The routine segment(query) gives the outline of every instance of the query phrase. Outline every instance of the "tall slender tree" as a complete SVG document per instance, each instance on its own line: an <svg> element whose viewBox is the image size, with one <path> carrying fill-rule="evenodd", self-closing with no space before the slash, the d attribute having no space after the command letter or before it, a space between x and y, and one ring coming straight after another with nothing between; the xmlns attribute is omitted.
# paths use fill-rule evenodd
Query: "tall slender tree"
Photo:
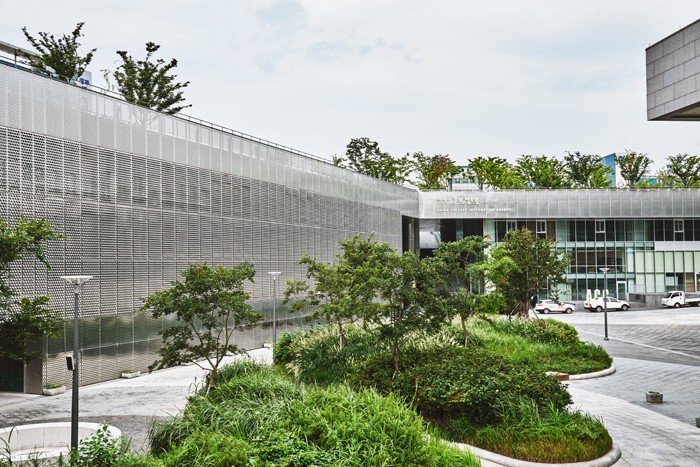
<svg viewBox="0 0 700 467"><path fill-rule="evenodd" d="M501 242L491 249L487 267L487 277L496 289L505 298L507 313L528 317L529 298L542 290L547 290L551 296L556 297L556 286L564 282L566 269L570 263L570 257L556 248L556 242L545 238L539 238L531 231L524 228L519 230L510 231L505 241Z"/></svg>
<svg viewBox="0 0 700 467"><path fill-rule="evenodd" d="M177 76L171 73L178 63L175 57L166 63L163 59L152 60L153 55L161 47L153 42L146 42L146 56L144 60L135 60L125 51L116 51L123 61L114 73L114 77L116 81L118 90L128 102L147 107L157 111L169 114L176 114L192 105L181 105L185 100L182 89L190 85L189 81L182 83L174 81Z"/></svg>
<svg viewBox="0 0 700 467"><path fill-rule="evenodd" d="M94 52L98 49L93 49L82 57L78 51L80 44L77 40L84 35L81 32L84 22L79 22L70 36L66 35L56 39L54 35L46 32L38 32L39 38L30 35L26 27L21 28L25 37L38 52L38 56L27 56L32 67L42 72L54 75L59 79L68 82L81 76L92 60Z"/></svg>

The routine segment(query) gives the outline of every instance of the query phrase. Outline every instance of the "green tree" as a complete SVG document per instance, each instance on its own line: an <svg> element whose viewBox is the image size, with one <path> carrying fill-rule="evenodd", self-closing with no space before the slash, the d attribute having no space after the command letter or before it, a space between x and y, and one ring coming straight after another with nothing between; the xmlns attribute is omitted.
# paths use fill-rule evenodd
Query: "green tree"
<svg viewBox="0 0 700 467"><path fill-rule="evenodd" d="M96 50L94 48L83 57L77 52L80 45L78 39L84 35L80 32L85 22L79 22L70 36L65 35L57 39L53 35L46 32L39 32L39 39L35 38L28 32L26 27L21 28L25 37L38 52L38 56L27 56L32 67L44 73L55 75L58 79L68 82L81 76L91 61Z"/></svg>
<svg viewBox="0 0 700 467"><path fill-rule="evenodd" d="M575 188L605 188L612 187L612 169L602 164L602 159L599 155L582 154L577 151L573 153L568 152L564 159L564 168L569 185Z"/></svg>
<svg viewBox="0 0 700 467"><path fill-rule="evenodd" d="M638 186L642 180L647 174L652 160L645 154L629 150L623 155L615 155L615 162L619 165L621 177L626 181L628 186L631 187Z"/></svg>
<svg viewBox="0 0 700 467"><path fill-rule="evenodd" d="M33 298L21 297L9 284L11 263L24 259L33 258L50 268L45 256L44 245L47 241L60 238L60 235L54 232L52 227L45 219L31 220L21 217L13 227L0 218L0 336L0 358L3 357L21 361L26 365L35 359L41 357L41 353L32 351L28 348L43 337L57 334L61 327L62 319L59 315L45 307L50 298L44 296Z"/></svg>
<svg viewBox="0 0 700 467"><path fill-rule="evenodd" d="M531 231L525 228L518 230L510 231L505 240L491 249L487 269L487 277L496 289L504 298L506 306L506 310L509 315L518 314L523 317L528 317L529 299L540 291L546 290L549 295L553 297L558 296L556 286L564 282L566 269L570 263L570 257L556 248L556 241L538 237Z"/></svg>
<svg viewBox="0 0 700 467"><path fill-rule="evenodd" d="M160 358L149 366L149 370L158 369L179 364L193 362L204 369L210 370L208 386L213 388L217 371L223 358L229 353L242 353L238 346L232 343L232 335L236 326L258 322L262 317L246 302L250 295L244 291L244 281L252 282L255 274L252 264L242 263L230 268L193 264L181 273L183 280L173 281L171 288L159 291L146 298L140 310L150 313L154 319L173 315L176 319L175 323L158 332L163 338L163 347L157 352ZM200 364L197 360L206 360L207 366Z"/></svg>
<svg viewBox="0 0 700 467"><path fill-rule="evenodd" d="M484 157L480 156L470 160L465 171L465 175L472 180L473 180L480 190L491 188L492 189L516 189L524 187L524 180L518 171L509 163L505 159L498 157Z"/></svg>
<svg viewBox="0 0 700 467"><path fill-rule="evenodd" d="M524 155L516 160L517 169L520 173L523 179L533 188L547 188L556 189L569 187L565 174L564 164L555 158L550 158L545 155L536 157L529 155Z"/></svg>
<svg viewBox="0 0 700 467"><path fill-rule="evenodd" d="M390 245L373 240L372 234L365 240L358 234L351 239L340 242L342 253L338 254L336 263L325 263L306 255L299 260L299 264L306 266L306 280L287 279L284 303L291 302L291 310L299 312L311 308L310 319L322 318L335 324L338 328L341 349L344 344L344 325L355 321L357 317L371 315L372 309L379 305L375 301L377 294L375 279L381 266L376 262L390 251Z"/></svg>
<svg viewBox="0 0 700 467"><path fill-rule="evenodd" d="M434 253L435 258L444 266L444 273L449 279L450 295L449 300L450 310L460 318L460 322L464 337L465 346L469 340L467 321L475 312L484 300L484 272L485 252L489 244L485 236L469 236L454 242L440 243Z"/></svg>
<svg viewBox="0 0 700 467"><path fill-rule="evenodd" d="M700 185L700 156L693 156L686 154L678 154L667 158L668 163L664 170L668 178L674 181L676 185L683 187L696 187Z"/></svg>
<svg viewBox="0 0 700 467"><path fill-rule="evenodd" d="M414 170L418 179L416 183L417 188L422 191L437 190L444 190L450 186L452 178L462 172L462 169L458 166L450 159L449 155L444 155L437 154L433 156L427 156L420 152L415 152L412 157Z"/></svg>
<svg viewBox="0 0 700 467"><path fill-rule="evenodd" d="M411 171L411 160L407 157L395 158L388 153L381 151L378 143L365 137L351 139L347 146L345 156L341 157L334 156L333 160L335 165L353 170L359 173L397 184L402 184L406 183Z"/></svg>
<svg viewBox="0 0 700 467"><path fill-rule="evenodd" d="M382 246L376 251L375 264L381 265L375 277L379 300L378 306L368 309L371 313L362 316L364 321L376 325L380 339L389 345L396 372L400 371L402 350L407 336L410 332L428 327L432 327L444 321L447 315L447 302L445 298L447 290L446 277L442 272L440 263L433 258L421 259L412 252L408 251L401 254Z"/></svg>
<svg viewBox="0 0 700 467"><path fill-rule="evenodd" d="M151 59L153 54L161 47L153 42L146 42L146 59L136 61L125 51L116 51L123 61L114 73L118 90L128 102L143 106L161 112L173 115L192 105L178 105L185 101L182 90L189 85L189 81L182 83L176 82L177 75L170 74L179 62L173 58L168 64L162 59L157 59L154 63Z"/></svg>

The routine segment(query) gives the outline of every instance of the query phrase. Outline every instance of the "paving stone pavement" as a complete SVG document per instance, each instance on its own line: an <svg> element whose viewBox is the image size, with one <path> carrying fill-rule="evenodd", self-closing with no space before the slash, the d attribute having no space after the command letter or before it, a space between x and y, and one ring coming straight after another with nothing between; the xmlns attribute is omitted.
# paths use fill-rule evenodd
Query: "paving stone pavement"
<svg viewBox="0 0 700 467"><path fill-rule="evenodd" d="M80 421L101 423L105 422L120 429L126 439L130 440L132 450L147 450L146 440L148 431L153 421L166 419L184 409L188 397L201 385L205 372L196 365L185 365L158 371L131 379L119 379L81 387L79 393L79 405ZM0 427L43 422L70 421L72 396L70 390L58 396L26 395L22 394L0 393ZM267 349L257 349L249 352L249 357L257 361L271 363L271 352ZM227 357L225 363L240 357Z"/></svg>
<svg viewBox="0 0 700 467"><path fill-rule="evenodd" d="M669 466L688 467L700 466L700 428L695 427L695 418L700 416L700 310L694 309L677 310L643 310L609 313L608 333L610 340L604 341L603 314L582 312L553 317L574 325L583 339L602 346L613 356L616 373L608 377L570 382L569 387L575 406L588 413L600 417L616 443L622 449L622 459L615 465L641 467ZM664 393L663 404L646 403L645 394L649 389Z"/></svg>

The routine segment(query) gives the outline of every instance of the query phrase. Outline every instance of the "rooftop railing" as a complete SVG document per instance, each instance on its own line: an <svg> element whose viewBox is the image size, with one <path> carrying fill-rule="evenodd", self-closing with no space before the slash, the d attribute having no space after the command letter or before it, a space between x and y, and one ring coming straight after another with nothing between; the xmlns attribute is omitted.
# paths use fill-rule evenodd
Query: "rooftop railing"
<svg viewBox="0 0 700 467"><path fill-rule="evenodd" d="M4 65L39 76L66 84L72 85L112 98L122 101L129 102L120 94L112 90L99 87L92 84L82 83L74 80L68 83L44 72L40 72L30 66L25 59L17 55L10 54L0 49L0 64ZM334 165L331 160L283 145L239 131L198 118L185 114L180 113L170 116L206 127L215 130L289 152L319 161L330 165ZM143 106L139 106L146 109L153 110Z"/></svg>

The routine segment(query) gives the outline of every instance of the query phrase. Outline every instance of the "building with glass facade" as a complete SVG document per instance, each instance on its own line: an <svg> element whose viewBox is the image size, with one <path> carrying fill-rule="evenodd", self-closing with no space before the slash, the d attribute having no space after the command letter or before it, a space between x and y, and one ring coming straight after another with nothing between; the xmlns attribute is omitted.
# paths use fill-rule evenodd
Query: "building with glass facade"
<svg viewBox="0 0 700 467"><path fill-rule="evenodd" d="M662 294L669 290L697 291L700 265L700 189L664 189L660 190L608 189L604 190L544 190L480 191L452 193L421 193L419 200L420 235L421 251L425 255L440 241L454 241L468 235L488 235L494 241L499 242L509 230L526 227L540 236L559 241L557 246L571 255L572 262L566 276L568 282L559 285L564 299L578 301L605 289L615 296ZM600 267L610 267L605 285Z"/></svg>

